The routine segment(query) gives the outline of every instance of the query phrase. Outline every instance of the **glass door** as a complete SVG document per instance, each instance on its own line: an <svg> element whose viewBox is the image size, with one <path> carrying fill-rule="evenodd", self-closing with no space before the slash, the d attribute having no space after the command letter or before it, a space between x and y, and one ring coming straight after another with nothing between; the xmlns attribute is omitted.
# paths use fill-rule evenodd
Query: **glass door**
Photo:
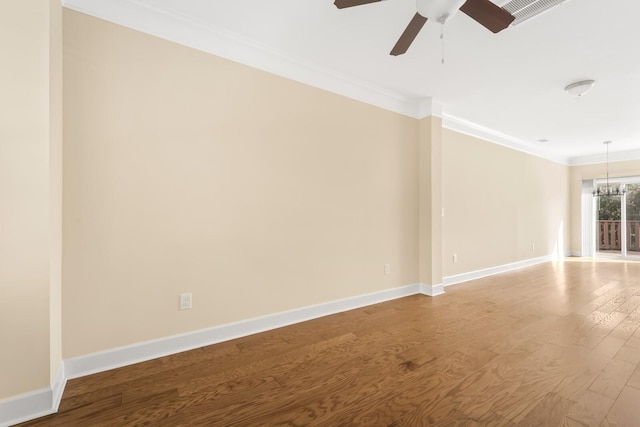
<svg viewBox="0 0 640 427"><path fill-rule="evenodd" d="M627 256L640 259L640 184L626 184L625 204L626 230L625 229L626 241Z"/></svg>
<svg viewBox="0 0 640 427"><path fill-rule="evenodd" d="M592 197L584 190L590 186L585 185L583 189L583 212L592 211L592 216L587 215L583 216L583 220L588 218L588 222L595 223L591 230L584 230L588 236L583 235L583 240L592 245L590 249L583 247L583 252L589 256L595 249L595 256L599 257L618 258L640 261L640 177L629 177L625 178L617 178L610 183L603 180L595 180L591 188L600 191L598 196ZM619 194L606 195L606 191L609 184L614 189L618 188L625 191Z"/></svg>
<svg viewBox="0 0 640 427"><path fill-rule="evenodd" d="M617 195L603 196L596 197L595 203L596 213L596 254L599 256L612 256L616 257L625 256L623 248L623 240L625 236L623 232L622 212L622 200L625 196Z"/></svg>

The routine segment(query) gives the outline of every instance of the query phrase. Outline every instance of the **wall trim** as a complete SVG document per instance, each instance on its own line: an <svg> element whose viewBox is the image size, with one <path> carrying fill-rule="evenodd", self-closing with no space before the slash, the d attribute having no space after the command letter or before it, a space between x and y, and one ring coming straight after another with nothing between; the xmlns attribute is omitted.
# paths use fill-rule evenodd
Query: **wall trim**
<svg viewBox="0 0 640 427"><path fill-rule="evenodd" d="M266 331L338 313L400 298L420 294L435 296L444 293L442 285L413 284L337 300L213 327L112 349L64 360L51 386L31 392L0 402L0 427L4 427L27 421L57 412L67 380L72 379L153 359Z"/></svg>
<svg viewBox="0 0 640 427"><path fill-rule="evenodd" d="M591 165L596 164L606 164L607 158L605 154L592 154L594 155L589 155L574 157L570 159L569 164L571 166ZM613 163L637 160L640 160L640 148L635 150L630 150L610 153L608 159L609 163Z"/></svg>
<svg viewBox="0 0 640 427"><path fill-rule="evenodd" d="M441 283L436 285L414 284L338 300L222 325L191 332L116 348L65 360L64 364L67 379L72 379L177 353L242 337L338 313L400 298L418 294L436 296L444 294L444 287Z"/></svg>
<svg viewBox="0 0 640 427"><path fill-rule="evenodd" d="M61 362L56 376L52 385L52 413L57 412L61 401L64 390L66 386L67 380L64 361Z"/></svg>
<svg viewBox="0 0 640 427"><path fill-rule="evenodd" d="M318 64L304 61L223 28L213 26L197 17L187 16L167 5L160 7L147 0L114 0L97 2L90 0L62 0L62 4L66 8L173 42L299 82L413 118L418 118L421 103L398 92L363 81L352 76L336 72Z"/></svg>
<svg viewBox="0 0 640 427"><path fill-rule="evenodd" d="M551 255L535 258L534 258L484 269L445 277L443 279L443 283L444 287L473 280L511 271L539 264L557 259L557 256Z"/></svg>
<svg viewBox="0 0 640 427"><path fill-rule="evenodd" d="M562 156L553 156L543 149L523 140L501 132L446 113L443 113L443 127L457 132L471 136L499 145L518 151L564 165L569 165L569 159Z"/></svg>
<svg viewBox="0 0 640 427"><path fill-rule="evenodd" d="M66 382L64 371L64 364L61 364L52 385L30 392L26 393L4 400L0 401L0 427L5 427L31 420L57 412Z"/></svg>
<svg viewBox="0 0 640 427"><path fill-rule="evenodd" d="M148 0L117 0L103 1L81 0L62 0L63 7L103 20L246 65L393 112L417 119L431 115L443 117L445 127L485 140L565 165L578 165L604 162L601 155L595 155L571 158L556 155L533 144L495 130L443 113L443 107L440 103L433 104L430 97L419 99L411 98L399 92L326 68L319 64L304 61L223 28L213 26L197 17L187 16L165 4L161 7ZM640 159L640 150L612 153L611 161Z"/></svg>
<svg viewBox="0 0 640 427"><path fill-rule="evenodd" d="M46 387L34 391L22 394L10 399L0 402L0 426L5 427L27 421L53 413L53 408L52 399L53 393L51 387Z"/></svg>
<svg viewBox="0 0 640 427"><path fill-rule="evenodd" d="M4 427L31 420L57 412L67 380L137 363L278 328L350 310L409 296L420 294L433 297L445 294L445 287L459 283L543 263L555 259L553 255L546 256L447 277L440 284L430 285L419 283L337 300L213 327L112 349L64 360L51 386L11 398L0 402L0 427Z"/></svg>
<svg viewBox="0 0 640 427"><path fill-rule="evenodd" d="M445 293L444 289L444 285L442 283L440 284L431 285L421 284L419 285L421 294L433 297L441 295Z"/></svg>
<svg viewBox="0 0 640 427"><path fill-rule="evenodd" d="M302 322L329 315L420 293L420 285L414 284L343 299L245 320L163 338L121 347L65 360L65 369L68 379L76 378L173 354L242 337Z"/></svg>

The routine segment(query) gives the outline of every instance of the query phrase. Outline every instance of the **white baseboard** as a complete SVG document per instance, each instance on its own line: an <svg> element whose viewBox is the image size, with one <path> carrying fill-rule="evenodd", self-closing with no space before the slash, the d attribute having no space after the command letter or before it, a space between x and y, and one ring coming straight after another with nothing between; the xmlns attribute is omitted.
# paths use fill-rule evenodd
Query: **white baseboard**
<svg viewBox="0 0 640 427"><path fill-rule="evenodd" d="M68 380L144 361L238 338L341 312L420 293L420 285L408 285L401 287L372 293L292 310L218 326L187 333L108 350L65 360L65 370Z"/></svg>
<svg viewBox="0 0 640 427"><path fill-rule="evenodd" d="M61 401L64 390L66 386L67 379L64 360L61 364L56 376L52 385L52 413L57 412Z"/></svg>
<svg viewBox="0 0 640 427"><path fill-rule="evenodd" d="M445 277L443 279L443 284L445 287L493 275L511 271L550 261L558 258L551 255L535 258L534 258L508 264L456 275Z"/></svg>
<svg viewBox="0 0 640 427"><path fill-rule="evenodd" d="M64 371L64 364L61 364L60 368L57 373L52 386L26 393L0 402L0 427L4 427L13 425L51 414L57 412L66 382Z"/></svg>
<svg viewBox="0 0 640 427"><path fill-rule="evenodd" d="M420 284L420 293L432 297L441 295L445 293L443 284L429 285L424 284Z"/></svg>
<svg viewBox="0 0 640 427"><path fill-rule="evenodd" d="M443 283L434 285L416 284L395 288L278 313L182 334L144 342L68 359L63 362L51 386L5 400L0 402L0 427L8 426L54 413L58 410L63 391L67 380L84 376L157 358L258 333L341 312L417 294L421 294L433 297L444 294L444 288L450 285L530 266L552 260L552 255L443 278Z"/></svg>
<svg viewBox="0 0 640 427"><path fill-rule="evenodd" d="M44 388L20 395L5 401L0 402L0 426L4 427L16 424L53 413L53 392L51 387Z"/></svg>

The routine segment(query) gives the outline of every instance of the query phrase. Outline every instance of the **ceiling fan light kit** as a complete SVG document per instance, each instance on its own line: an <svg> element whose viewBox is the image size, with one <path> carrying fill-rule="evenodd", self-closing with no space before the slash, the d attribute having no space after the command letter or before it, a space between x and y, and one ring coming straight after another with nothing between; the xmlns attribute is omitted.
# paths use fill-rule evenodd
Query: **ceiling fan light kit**
<svg viewBox="0 0 640 427"><path fill-rule="evenodd" d="M564 89L569 95L580 97L585 95L592 89L595 84L595 80L583 80L567 85Z"/></svg>
<svg viewBox="0 0 640 427"><path fill-rule="evenodd" d="M417 10L420 15L426 18L443 24L457 13L460 8L467 0L416 0L416 6Z"/></svg>

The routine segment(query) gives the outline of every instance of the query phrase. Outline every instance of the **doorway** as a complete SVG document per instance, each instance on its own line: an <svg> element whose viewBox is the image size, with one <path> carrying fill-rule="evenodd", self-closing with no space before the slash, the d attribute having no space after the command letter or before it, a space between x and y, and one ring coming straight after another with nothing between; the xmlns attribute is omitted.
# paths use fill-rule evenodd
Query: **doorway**
<svg viewBox="0 0 640 427"><path fill-rule="evenodd" d="M640 177L615 180L614 184L623 190L623 194L609 195L601 195L593 198L594 221L595 255L599 257L630 259L640 260ZM594 188L604 191L605 182L594 181Z"/></svg>

